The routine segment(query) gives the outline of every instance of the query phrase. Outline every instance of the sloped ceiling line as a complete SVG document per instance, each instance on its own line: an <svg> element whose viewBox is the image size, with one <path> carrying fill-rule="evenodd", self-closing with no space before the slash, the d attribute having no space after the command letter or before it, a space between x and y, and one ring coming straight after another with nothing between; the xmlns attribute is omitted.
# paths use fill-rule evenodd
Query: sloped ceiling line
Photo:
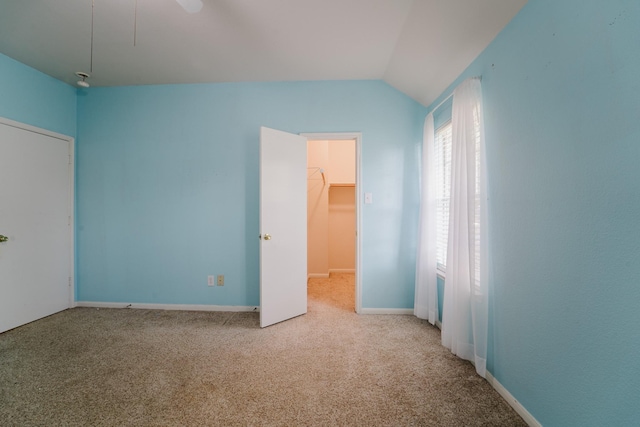
<svg viewBox="0 0 640 427"><path fill-rule="evenodd" d="M207 0L199 13L189 14L174 0L138 0L134 23L134 0L95 0L95 31L92 86L113 86L155 84L277 81L382 79L427 107L481 52L525 4L525 0ZM54 0L26 1L0 0L0 52L73 86L78 78L73 73L86 69L92 0ZM135 47L131 40L134 24L136 29Z"/></svg>

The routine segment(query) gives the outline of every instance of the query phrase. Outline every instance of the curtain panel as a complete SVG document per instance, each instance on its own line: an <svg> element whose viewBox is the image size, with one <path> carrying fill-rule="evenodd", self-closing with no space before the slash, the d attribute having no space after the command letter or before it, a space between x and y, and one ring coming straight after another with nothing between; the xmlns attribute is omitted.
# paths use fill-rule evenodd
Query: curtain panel
<svg viewBox="0 0 640 427"><path fill-rule="evenodd" d="M435 135L433 114L431 113L426 117L424 126L421 171L421 196L419 222L419 231L417 252L414 314L419 318L427 320L434 325L438 318L437 274L436 249L436 190L434 136Z"/></svg>
<svg viewBox="0 0 640 427"><path fill-rule="evenodd" d="M447 265L443 309L442 334L442 344L458 356L473 362L479 375L485 377L486 371L488 316L488 264L485 144L482 105L481 82L479 78L472 78L465 81L454 90L452 112L452 167Z"/></svg>

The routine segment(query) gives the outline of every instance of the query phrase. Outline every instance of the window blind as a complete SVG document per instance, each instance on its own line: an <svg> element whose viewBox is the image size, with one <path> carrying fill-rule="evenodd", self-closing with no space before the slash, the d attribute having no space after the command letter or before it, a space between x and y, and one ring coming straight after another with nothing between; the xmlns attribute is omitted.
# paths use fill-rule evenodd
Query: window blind
<svg viewBox="0 0 640 427"><path fill-rule="evenodd" d="M475 282L477 286L479 286L480 280L480 192L480 160L480 142L481 142L479 109L477 107L474 111L474 118L475 140L475 216L474 221L475 241L474 247L475 277Z"/></svg>
<svg viewBox="0 0 640 427"><path fill-rule="evenodd" d="M450 121L436 130L435 140L436 166L436 201L437 205L436 212L436 255L438 270L446 271L450 197L451 189L451 158L452 136L452 125ZM476 132L475 138L476 158L475 199L475 243L474 247L475 269L475 277L478 281L480 277L480 246L480 182L479 178L480 158L479 154L480 148L480 132L479 119L476 114L474 121Z"/></svg>
<svg viewBox="0 0 640 427"><path fill-rule="evenodd" d="M435 145L436 165L436 257L438 269L444 271L446 267L447 250L449 215L450 196L451 184L451 157L452 135L452 127L451 120L437 129L434 141Z"/></svg>

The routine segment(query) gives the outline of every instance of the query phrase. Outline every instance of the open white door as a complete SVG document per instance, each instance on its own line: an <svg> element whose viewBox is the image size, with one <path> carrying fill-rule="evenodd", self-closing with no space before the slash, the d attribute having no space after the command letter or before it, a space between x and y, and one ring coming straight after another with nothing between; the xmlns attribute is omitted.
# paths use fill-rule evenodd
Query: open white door
<svg viewBox="0 0 640 427"><path fill-rule="evenodd" d="M260 325L264 327L307 313L307 206L306 157L307 146L305 137L267 128L261 127L260 140Z"/></svg>
<svg viewBox="0 0 640 427"><path fill-rule="evenodd" d="M72 138L2 119L0 125L0 233L9 239L0 244L0 333L68 308L71 304L72 237L72 167L71 162Z"/></svg>

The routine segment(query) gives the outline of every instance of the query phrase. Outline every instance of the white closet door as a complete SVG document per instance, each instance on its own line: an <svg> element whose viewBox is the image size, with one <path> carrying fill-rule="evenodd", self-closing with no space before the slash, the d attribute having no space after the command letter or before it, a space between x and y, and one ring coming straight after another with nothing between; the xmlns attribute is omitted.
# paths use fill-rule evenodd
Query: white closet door
<svg viewBox="0 0 640 427"><path fill-rule="evenodd" d="M72 140L63 136L57 137L40 130L5 120L0 122L0 235L8 236L9 240L0 244L0 333L68 308L72 302L71 277L72 255L71 228L72 172L70 157Z"/></svg>

